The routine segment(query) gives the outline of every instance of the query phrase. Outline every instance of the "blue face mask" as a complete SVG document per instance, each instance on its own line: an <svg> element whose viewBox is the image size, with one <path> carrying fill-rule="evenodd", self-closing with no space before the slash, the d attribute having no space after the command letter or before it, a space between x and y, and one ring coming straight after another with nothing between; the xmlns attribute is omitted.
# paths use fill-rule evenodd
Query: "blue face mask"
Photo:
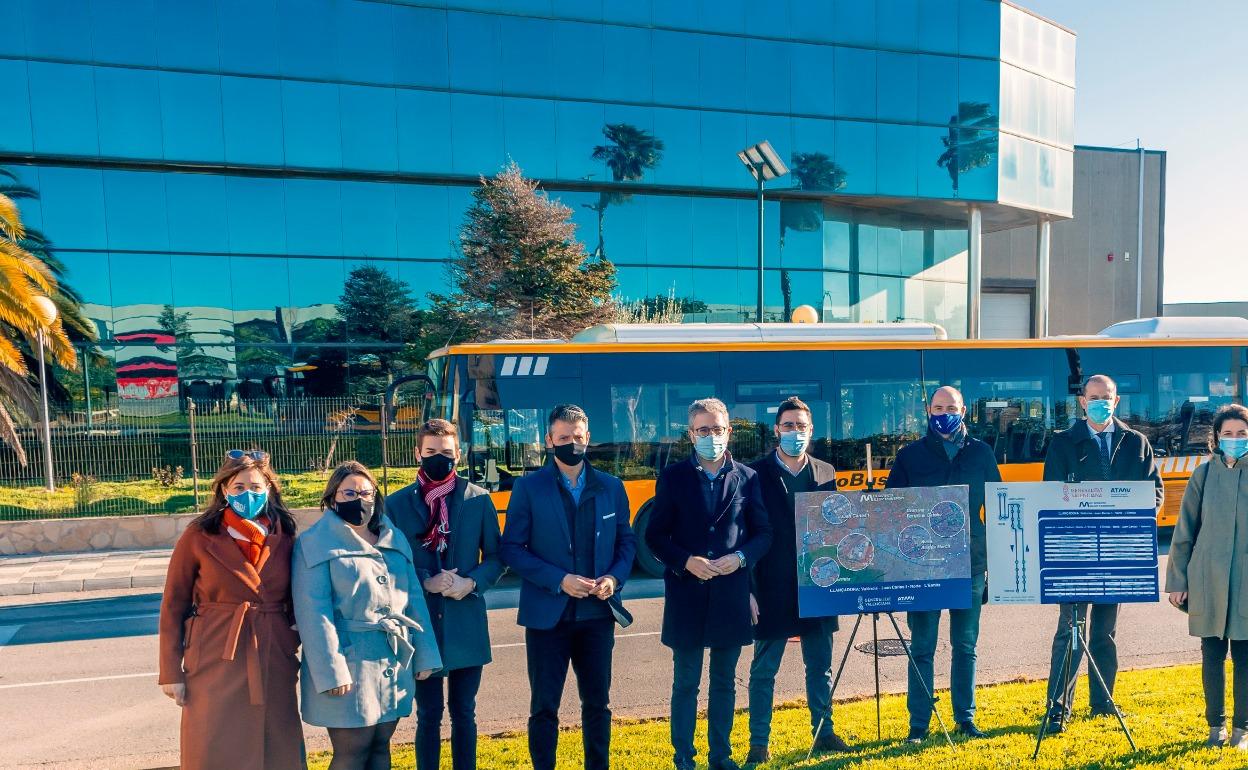
<svg viewBox="0 0 1248 770"><path fill-rule="evenodd" d="M806 450L810 443L811 435L809 432L792 431L779 433L779 445L781 450L787 455L795 458L801 456Z"/></svg>
<svg viewBox="0 0 1248 770"><path fill-rule="evenodd" d="M719 436L710 435L696 437L694 444L695 450L700 457L708 461L715 461L722 457L727 448L727 443L728 439L727 435Z"/></svg>
<svg viewBox="0 0 1248 770"><path fill-rule="evenodd" d="M1105 399L1097 399L1095 400L1089 400L1086 407L1087 415L1095 424L1105 424L1109 422L1113 415L1115 406L1111 400Z"/></svg>
<svg viewBox="0 0 1248 770"><path fill-rule="evenodd" d="M929 415L929 425L931 429L940 434L945 435L951 435L957 432L962 425L963 419L961 413L942 413L938 414Z"/></svg>
<svg viewBox="0 0 1248 770"><path fill-rule="evenodd" d="M1224 437L1218 439L1218 446L1224 455L1237 460L1248 453L1248 438L1234 438Z"/></svg>
<svg viewBox="0 0 1248 770"><path fill-rule="evenodd" d="M262 492L249 491L236 494L226 495L226 500L233 511L241 517L248 520L255 519L264 509L267 503L268 494L267 490Z"/></svg>

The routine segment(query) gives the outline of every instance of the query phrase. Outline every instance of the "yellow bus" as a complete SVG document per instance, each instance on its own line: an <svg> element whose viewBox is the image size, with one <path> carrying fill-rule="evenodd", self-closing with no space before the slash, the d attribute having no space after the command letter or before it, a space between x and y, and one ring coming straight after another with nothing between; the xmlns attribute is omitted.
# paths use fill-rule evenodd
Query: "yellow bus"
<svg viewBox="0 0 1248 770"><path fill-rule="evenodd" d="M527 340L455 345L433 352L427 366L434 386L426 401L426 416L446 418L459 425L470 479L491 489L504 518L512 480L543 465L545 418L552 406L566 401L583 405L590 417L590 462L626 481L636 531L643 534L658 472L669 463L689 456L685 410L693 399L715 395L728 405L734 429L730 451L738 461L753 461L771 448L775 406L786 397L798 396L812 407L816 439L810 451L838 468L838 484L849 490L886 477L898 449L926 431L925 399L936 386L950 384L965 394L969 432L993 446L1005 480L1039 480L1049 438L1081 416L1076 397L1084 379L1103 372L1117 380L1121 402L1116 415L1149 438L1165 481L1166 503L1159 524L1173 526L1187 478L1206 457L1213 412L1223 404L1241 401L1248 376L1248 319L1164 319L1123 322L1096 335L1022 340L949 340L939 326L928 324L767 324L611 325L593 327L568 340ZM656 575L662 571L642 542L638 564Z"/></svg>

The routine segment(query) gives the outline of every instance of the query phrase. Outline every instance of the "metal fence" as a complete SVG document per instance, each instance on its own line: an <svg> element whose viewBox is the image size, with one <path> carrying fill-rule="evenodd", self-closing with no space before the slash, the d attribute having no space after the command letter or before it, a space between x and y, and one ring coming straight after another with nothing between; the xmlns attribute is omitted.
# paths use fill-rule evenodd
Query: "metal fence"
<svg viewBox="0 0 1248 770"><path fill-rule="evenodd" d="M91 412L59 416L50 433L56 494L44 492L44 447L40 431L23 430L20 437L28 459L24 467L13 450L0 444L0 520L196 511L196 486L201 504L207 499L209 480L229 449L264 449L284 483L300 492L300 482L316 480L341 460L355 459L383 474L415 467L415 440L419 425L419 400L403 401L389 407L383 431L380 396L370 402L343 398L309 398L183 402L168 414L139 414L122 401ZM402 478L414 475L413 471L397 475ZM164 484L154 477L164 475Z"/></svg>

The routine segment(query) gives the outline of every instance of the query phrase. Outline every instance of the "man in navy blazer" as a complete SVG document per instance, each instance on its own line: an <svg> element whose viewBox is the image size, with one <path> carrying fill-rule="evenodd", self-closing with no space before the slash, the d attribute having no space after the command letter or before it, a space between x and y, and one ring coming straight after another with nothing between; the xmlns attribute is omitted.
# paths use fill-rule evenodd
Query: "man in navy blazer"
<svg viewBox="0 0 1248 770"><path fill-rule="evenodd" d="M630 522L630 508L622 482L614 476L591 468L584 458L590 437L586 412L576 405L559 405L550 413L545 446L554 460L535 473L517 479L512 490L499 552L504 563L522 578L518 623L524 627L531 694L528 741L533 770L554 770L558 735L558 711L570 663L576 675L581 701L585 770L605 770L609 767L611 659L614 641L614 616L608 602L621 589L631 571L636 545Z"/></svg>
<svg viewBox="0 0 1248 770"><path fill-rule="evenodd" d="M670 728L676 769L693 770L695 758L694 738L698 693L705 651L710 648L710 672L708 720L710 770L738 770L731 756L730 736L735 710L735 671L742 647L753 642L748 568L758 562L771 546L772 529L756 471L733 460L727 448L731 432L727 408L721 400L710 398L697 400L689 407L689 435L695 450L692 458L667 467L660 475L646 532L647 544L665 566L665 600L661 643L673 649L674 671Z"/></svg>

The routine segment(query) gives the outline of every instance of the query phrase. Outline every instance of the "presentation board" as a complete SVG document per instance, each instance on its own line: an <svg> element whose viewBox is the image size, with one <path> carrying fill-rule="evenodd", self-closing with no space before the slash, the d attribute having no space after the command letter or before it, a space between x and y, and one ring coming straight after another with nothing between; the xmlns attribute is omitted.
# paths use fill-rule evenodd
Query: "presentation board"
<svg viewBox="0 0 1248 770"><path fill-rule="evenodd" d="M799 614L804 618L872 612L969 608L970 604L970 574L968 486L943 486L919 488L902 488L872 491L803 493L795 496Z"/></svg>
<svg viewBox="0 0 1248 770"><path fill-rule="evenodd" d="M1158 557L1154 483L1150 482L1023 482L986 484L986 517L989 603L1023 604L1156 602L1158 598Z"/></svg>

